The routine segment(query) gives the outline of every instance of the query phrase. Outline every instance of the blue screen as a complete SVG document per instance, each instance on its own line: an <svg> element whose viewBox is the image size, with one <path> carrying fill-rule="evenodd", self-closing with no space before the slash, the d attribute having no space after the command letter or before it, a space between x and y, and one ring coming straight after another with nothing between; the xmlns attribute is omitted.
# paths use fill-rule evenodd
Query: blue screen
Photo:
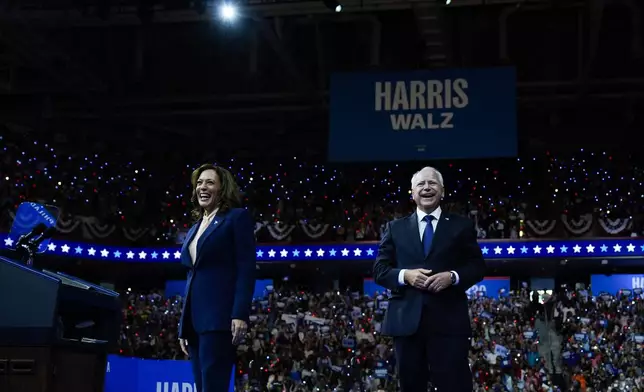
<svg viewBox="0 0 644 392"><path fill-rule="evenodd" d="M514 157L517 153L516 98L516 77L514 68L502 67L481 69L461 69L384 73L338 73L331 76L329 160L337 162L378 161L399 161L465 158Z"/></svg>

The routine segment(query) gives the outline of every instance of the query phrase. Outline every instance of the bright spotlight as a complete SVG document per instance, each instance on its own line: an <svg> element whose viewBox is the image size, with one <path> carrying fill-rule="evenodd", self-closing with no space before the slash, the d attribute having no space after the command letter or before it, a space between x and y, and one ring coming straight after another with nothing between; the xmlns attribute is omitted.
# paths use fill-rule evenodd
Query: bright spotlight
<svg viewBox="0 0 644 392"><path fill-rule="evenodd" d="M221 4L219 11L220 17L224 20L229 21L234 20L237 16L237 11L236 7L230 4L223 4L222 6Z"/></svg>
<svg viewBox="0 0 644 392"><path fill-rule="evenodd" d="M335 12L341 12L342 10L342 5L337 5L335 8Z"/></svg>

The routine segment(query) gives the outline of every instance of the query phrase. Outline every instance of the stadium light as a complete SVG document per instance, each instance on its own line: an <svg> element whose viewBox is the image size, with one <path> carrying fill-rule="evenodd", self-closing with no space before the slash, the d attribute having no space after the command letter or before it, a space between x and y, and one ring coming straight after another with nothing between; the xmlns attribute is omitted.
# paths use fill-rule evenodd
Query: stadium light
<svg viewBox="0 0 644 392"><path fill-rule="evenodd" d="M220 18L226 21L232 21L237 18L238 14L237 9L234 5L227 3L223 3L219 8L219 14Z"/></svg>
<svg viewBox="0 0 644 392"><path fill-rule="evenodd" d="M336 0L323 0L324 5L331 10L332 10L335 12L341 12L342 10L342 5Z"/></svg>

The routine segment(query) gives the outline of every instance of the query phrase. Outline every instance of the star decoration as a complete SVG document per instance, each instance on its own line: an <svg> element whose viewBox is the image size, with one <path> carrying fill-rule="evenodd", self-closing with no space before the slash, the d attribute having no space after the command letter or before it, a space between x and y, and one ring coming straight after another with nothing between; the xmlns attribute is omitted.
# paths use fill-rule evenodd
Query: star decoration
<svg viewBox="0 0 644 392"><path fill-rule="evenodd" d="M284 258L288 256L288 251L285 249L284 249L280 251L280 255L283 259Z"/></svg>
<svg viewBox="0 0 644 392"><path fill-rule="evenodd" d="M274 258L276 254L276 250L275 252L272 248L268 253L268 255L270 258Z"/></svg>
<svg viewBox="0 0 644 392"><path fill-rule="evenodd" d="M9 247L13 246L14 241L9 237L8 237L4 239L5 247Z"/></svg>
<svg viewBox="0 0 644 392"><path fill-rule="evenodd" d="M105 249L104 249L100 251L101 255L103 258L108 257L109 253L110 252Z"/></svg>
<svg viewBox="0 0 644 392"><path fill-rule="evenodd" d="M134 252L130 251L129 250L126 254L127 259L133 259L134 257Z"/></svg>
<svg viewBox="0 0 644 392"><path fill-rule="evenodd" d="M61 246L61 251L64 253L69 253L70 248L67 244L63 244L65 245Z"/></svg>
<svg viewBox="0 0 644 392"><path fill-rule="evenodd" d="M48 246L48 250L51 251L55 251L56 249L56 244L52 243L49 243Z"/></svg>
<svg viewBox="0 0 644 392"><path fill-rule="evenodd" d="M307 249L304 251L305 257L311 257L312 253L313 252L309 249Z"/></svg>
<svg viewBox="0 0 644 392"><path fill-rule="evenodd" d="M95 256L96 251L93 247L88 250L88 254L91 256Z"/></svg>

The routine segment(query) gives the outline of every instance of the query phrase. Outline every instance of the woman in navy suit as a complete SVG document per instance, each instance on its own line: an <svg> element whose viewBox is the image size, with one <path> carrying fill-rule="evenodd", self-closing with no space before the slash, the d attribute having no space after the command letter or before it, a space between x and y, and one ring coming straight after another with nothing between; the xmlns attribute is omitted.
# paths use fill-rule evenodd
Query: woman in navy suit
<svg viewBox="0 0 644 392"><path fill-rule="evenodd" d="M255 281L255 251L254 222L246 209L241 208L241 198L239 189L231 173L226 169L206 163L192 173L191 180L193 190L192 201L195 206L193 214L197 221L187 234L181 253L181 261L188 269L184 307L179 326L180 347L190 358L198 392L228 392L232 370L236 355L235 348L246 334Z"/></svg>

